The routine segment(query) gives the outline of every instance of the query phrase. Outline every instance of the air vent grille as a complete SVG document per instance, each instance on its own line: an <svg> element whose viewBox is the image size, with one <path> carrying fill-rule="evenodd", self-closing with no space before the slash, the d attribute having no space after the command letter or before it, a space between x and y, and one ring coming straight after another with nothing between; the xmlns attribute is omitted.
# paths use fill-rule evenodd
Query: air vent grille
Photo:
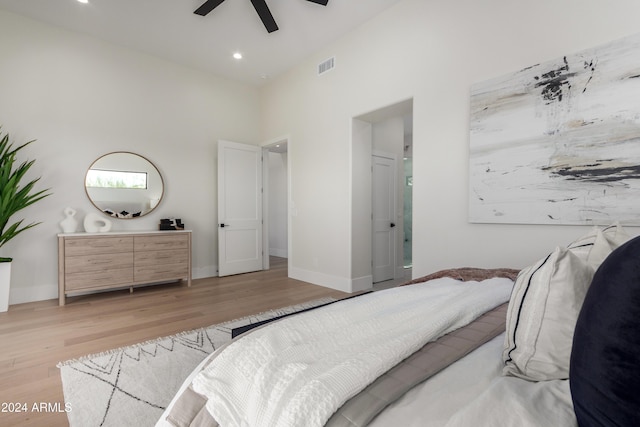
<svg viewBox="0 0 640 427"><path fill-rule="evenodd" d="M322 62L318 65L318 75L321 75L335 68L335 57L332 57Z"/></svg>

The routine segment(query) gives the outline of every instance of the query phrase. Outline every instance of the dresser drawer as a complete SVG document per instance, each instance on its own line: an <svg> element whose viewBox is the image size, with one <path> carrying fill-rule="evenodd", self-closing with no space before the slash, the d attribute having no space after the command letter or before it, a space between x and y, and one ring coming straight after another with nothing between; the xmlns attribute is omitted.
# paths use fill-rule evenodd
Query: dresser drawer
<svg viewBox="0 0 640 427"><path fill-rule="evenodd" d="M68 256L65 260L65 271L68 275L70 273L89 272L99 272L113 269L132 268L134 263L134 257L132 252L121 252L119 253L100 254L76 256Z"/></svg>
<svg viewBox="0 0 640 427"><path fill-rule="evenodd" d="M143 251L151 251L167 249L189 249L189 236L184 234L177 234L175 235L145 236L136 236L134 242L134 249L136 252Z"/></svg>
<svg viewBox="0 0 640 427"><path fill-rule="evenodd" d="M184 264L172 264L159 266L157 265L142 266L136 265L134 269L134 278L136 282L148 282L170 280L188 278L189 273L189 269L187 265L183 263Z"/></svg>
<svg viewBox="0 0 640 427"><path fill-rule="evenodd" d="M102 288L115 287L120 285L125 286L133 283L133 267L127 268L117 268L100 271L82 272L65 274L65 291L89 290L95 288Z"/></svg>
<svg viewBox="0 0 640 427"><path fill-rule="evenodd" d="M134 264L137 266L151 266L175 264L187 264L189 260L189 253L188 249L179 249L177 250L163 250L155 251L135 252L134 257Z"/></svg>
<svg viewBox="0 0 640 427"><path fill-rule="evenodd" d="M100 237L98 238L69 238L65 239L64 243L65 257L80 255L105 254L123 252L133 252L133 237Z"/></svg>

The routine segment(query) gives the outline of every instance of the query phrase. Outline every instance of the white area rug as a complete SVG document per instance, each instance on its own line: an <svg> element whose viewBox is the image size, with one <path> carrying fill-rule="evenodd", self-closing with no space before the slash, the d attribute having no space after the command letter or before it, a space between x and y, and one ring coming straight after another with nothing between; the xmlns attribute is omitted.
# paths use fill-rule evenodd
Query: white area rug
<svg viewBox="0 0 640 427"><path fill-rule="evenodd" d="M331 302L333 298L326 298L275 310L220 324L105 352L59 363L65 399L65 403L71 406L71 411L67 413L71 427L113 426L118 427L133 426L137 427L154 426L187 376L205 357L230 339L232 329Z"/></svg>

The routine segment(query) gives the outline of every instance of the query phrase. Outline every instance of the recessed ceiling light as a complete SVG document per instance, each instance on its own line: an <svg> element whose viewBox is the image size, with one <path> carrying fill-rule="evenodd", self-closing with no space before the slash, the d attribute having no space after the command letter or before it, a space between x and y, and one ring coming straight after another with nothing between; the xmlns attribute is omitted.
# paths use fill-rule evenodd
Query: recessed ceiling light
<svg viewBox="0 0 640 427"><path fill-rule="evenodd" d="M81 3L86 4L88 3L88 0L76 0Z"/></svg>
<svg viewBox="0 0 640 427"><path fill-rule="evenodd" d="M243 56L242 55L240 52L237 52L233 54L233 56L234 58L240 60L238 59L242 59Z"/></svg>

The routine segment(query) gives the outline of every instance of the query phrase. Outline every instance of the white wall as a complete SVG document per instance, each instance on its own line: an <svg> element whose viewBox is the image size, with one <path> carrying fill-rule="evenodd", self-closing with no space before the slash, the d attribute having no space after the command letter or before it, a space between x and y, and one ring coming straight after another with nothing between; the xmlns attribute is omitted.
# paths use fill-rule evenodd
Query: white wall
<svg viewBox="0 0 640 427"><path fill-rule="evenodd" d="M373 149L390 153L395 154L398 158L402 158L404 145L404 119L400 116L399 116L386 119L379 122L373 123L373 136L372 134Z"/></svg>
<svg viewBox="0 0 640 427"><path fill-rule="evenodd" d="M130 220L114 220L113 230L156 230L160 218L172 216L180 218L193 232L193 270L195 278L215 275L217 265L216 156L218 138L250 143L259 143L260 100L257 89L222 79L149 56L0 11L0 123L17 143L37 139L25 152L26 157L36 159L32 176L42 176L40 188L51 187L54 195L20 213L17 217L43 223L19 236L0 250L3 255L13 257L11 304L57 297L57 233L62 232L58 224L64 218L63 209L68 205L78 210L77 218L82 219L86 213L96 211L87 199L83 184L85 172L96 158L110 151L133 151L145 156L156 165L163 176L165 185L165 198L153 213L143 218Z"/></svg>
<svg viewBox="0 0 640 427"><path fill-rule="evenodd" d="M350 241L348 241L349 254L351 258L349 281L331 281L331 287L363 290L371 288L373 280L372 269L372 232L373 228L372 217L372 191L355 191L351 193L350 217L351 232ZM372 157L373 147L372 140L373 126L370 122L358 119L353 119L351 129L352 133L351 138L352 142L350 156L355 159L351 174L350 187L363 189L372 188Z"/></svg>
<svg viewBox="0 0 640 427"><path fill-rule="evenodd" d="M359 152L351 147L352 117L413 97L414 186L413 275L420 276L441 268L460 266L496 267L501 266L520 268L543 256L556 245L568 243L588 229L581 226L495 225L471 224L467 223L469 89L471 84L604 43L636 32L640 3L632 0L539 1L535 3L506 0L473 0L439 1L405 0L314 55L263 89L263 114L264 140L283 134L291 135L292 197L297 209L292 225L293 255L290 268L299 277L333 287L348 289L351 285L352 233L355 229L349 183L353 182L351 154ZM316 65L331 55L336 55L336 68L320 77L315 74Z"/></svg>

